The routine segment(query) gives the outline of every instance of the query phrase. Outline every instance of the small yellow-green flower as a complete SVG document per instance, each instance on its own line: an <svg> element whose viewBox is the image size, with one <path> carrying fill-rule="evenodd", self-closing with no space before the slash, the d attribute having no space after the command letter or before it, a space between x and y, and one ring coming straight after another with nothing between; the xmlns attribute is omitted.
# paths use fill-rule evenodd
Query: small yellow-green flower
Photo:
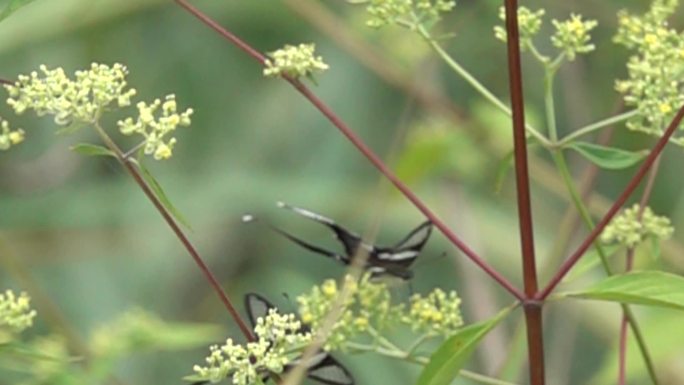
<svg viewBox="0 0 684 385"><path fill-rule="evenodd" d="M0 292L0 331L5 330L11 333L19 333L33 325L33 319L36 315L36 311L30 308L30 298L25 292L17 296L12 290L6 290L4 294Z"/></svg>
<svg viewBox="0 0 684 385"><path fill-rule="evenodd" d="M5 86L9 93L8 103L18 115L32 108L39 116L48 115L54 115L54 120L56 124L64 126L74 123L93 123L98 120L100 114L114 102L121 108L130 104L130 98L136 94L135 89L127 89L126 77L128 72L126 67L118 63L110 66L103 64L93 63L88 70L76 71L73 80L68 77L62 68L49 69L44 65L40 65L40 73L35 71L27 75L19 75L17 83Z"/></svg>
<svg viewBox="0 0 684 385"><path fill-rule="evenodd" d="M418 23L422 23L426 25L432 24L440 19L441 15L452 10L456 4L454 0L370 0L366 1L352 0L348 0L348 2L357 4L366 3L366 10L371 17L366 23L369 27L378 28L388 25L394 24L415 29Z"/></svg>
<svg viewBox="0 0 684 385"><path fill-rule="evenodd" d="M415 294L411 298L409 313L403 317L403 321L411 326L414 330L426 332L430 334L448 336L454 333L462 327L463 323L460 311L461 300L455 291L446 293L441 289L437 288L424 297L419 294Z"/></svg>
<svg viewBox="0 0 684 385"><path fill-rule="evenodd" d="M0 117L0 150L7 150L13 145L19 144L24 140L25 134L22 129L11 130L8 122Z"/></svg>
<svg viewBox="0 0 684 385"><path fill-rule="evenodd" d="M581 15L572 14L570 19L564 21L552 20L552 23L557 31L552 35L551 40L554 46L563 50L569 60L574 60L578 53L587 53L595 50L595 45L590 43L591 37L589 33L592 29L596 27L598 23L594 20L582 20Z"/></svg>
<svg viewBox="0 0 684 385"><path fill-rule="evenodd" d="M282 48L272 52L268 53L269 58L265 62L265 66L263 74L268 77L275 77L285 75L295 78L304 77L312 77L315 73L322 72L328 69L329 67L320 56L315 56L315 44L301 44L297 46L286 45Z"/></svg>
<svg viewBox="0 0 684 385"><path fill-rule="evenodd" d="M301 322L292 314L279 315L276 309L270 309L267 316L258 319L255 328L256 341L247 343L243 345L237 344L231 339L227 339L225 344L211 346L209 355L205 360L206 366L196 365L192 368L195 373L192 380L210 381L214 384L230 377L234 385L248 385L256 383L259 379L270 372L275 373L281 373L287 364L292 362L303 348L312 341L312 335L308 332L303 332Z"/></svg>
<svg viewBox="0 0 684 385"><path fill-rule="evenodd" d="M544 9L532 11L526 7L522 6L517 10L521 48L525 49L541 28L543 21L543 17L545 13ZM494 29L495 37L500 40L506 42L507 40L507 34L506 29L502 26L495 26ZM505 8L500 6L499 11L499 17L504 23L506 19Z"/></svg>
<svg viewBox="0 0 684 385"><path fill-rule="evenodd" d="M670 238L674 230L668 217L660 216L656 216L649 207L645 207L642 216L641 220L638 219L639 205L635 203L631 208L625 209L620 215L616 216L604 230L601 235L601 240L606 243L619 243L632 249L645 240L650 238L658 240L665 240Z"/></svg>
<svg viewBox="0 0 684 385"><path fill-rule="evenodd" d="M324 325L330 313L337 309L336 306L341 302L343 307L338 318L325 338L324 349L329 350L345 350L347 342L365 332L371 327L375 330L380 330L393 320L398 319L402 306L391 304L390 292L385 283L370 281L370 276L366 275L357 282L351 275L347 275L344 280L345 291L338 288L336 281L327 279L321 286L316 286L308 293L298 297L299 311L303 321L311 325L314 332Z"/></svg>
<svg viewBox="0 0 684 385"><path fill-rule="evenodd" d="M157 98L151 105L144 102L137 102L138 116L135 120L131 117L118 121L119 130L125 135L140 134L144 139L144 154L151 155L157 160L161 160L170 158L176 141L175 137L168 137L180 126L189 126L191 122L190 117L194 111L189 108L179 114L174 94L167 95L163 103Z"/></svg>
<svg viewBox="0 0 684 385"><path fill-rule="evenodd" d="M626 124L629 129L643 132L656 136L661 136L666 126L673 118L678 109L684 104L684 80L681 75L684 67L684 33L668 26L668 18L674 13L679 0L655 0L648 11L641 15L633 15L624 10L618 12L618 31L614 39L615 42L624 46L632 52L627 64L628 78L616 81L616 90L622 94L626 105L636 108L639 113L630 119ZM684 146L684 136L676 133L672 141Z"/></svg>

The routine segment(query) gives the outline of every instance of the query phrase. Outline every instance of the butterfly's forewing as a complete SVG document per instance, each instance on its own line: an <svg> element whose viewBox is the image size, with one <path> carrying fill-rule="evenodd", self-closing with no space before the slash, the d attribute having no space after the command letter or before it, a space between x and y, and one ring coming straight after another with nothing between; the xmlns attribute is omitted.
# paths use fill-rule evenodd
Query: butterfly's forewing
<svg viewBox="0 0 684 385"><path fill-rule="evenodd" d="M270 226L274 231L280 234L291 241L312 252L326 256L340 262L347 264L348 262L348 257L332 251L326 249L312 244L305 241L289 233L274 226Z"/></svg>
<svg viewBox="0 0 684 385"><path fill-rule="evenodd" d="M350 263L351 258L355 255L359 247L362 243L361 237L354 233L335 223L333 220L311 211L301 208L282 203L279 203L279 206L290 210L309 219L313 220L326 226L333 231L335 236L342 244L346 254L346 259L345 263Z"/></svg>

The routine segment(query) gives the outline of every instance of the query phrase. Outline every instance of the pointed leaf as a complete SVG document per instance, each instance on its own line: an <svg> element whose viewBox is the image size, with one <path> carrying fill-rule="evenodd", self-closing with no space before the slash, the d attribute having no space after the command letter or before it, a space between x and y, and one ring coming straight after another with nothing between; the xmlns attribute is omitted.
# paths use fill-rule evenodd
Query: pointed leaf
<svg viewBox="0 0 684 385"><path fill-rule="evenodd" d="M160 201L165 208L168 209L172 216L176 219L182 224L189 229L192 228L180 212L171 202L161 186L158 182L150 172L144 165L140 160L139 162L135 162L138 166L141 171L143 177Z"/></svg>
<svg viewBox="0 0 684 385"><path fill-rule="evenodd" d="M576 151L588 160L602 168L615 170L628 168L636 164L648 155L643 151L635 152L583 142L573 142L566 147Z"/></svg>
<svg viewBox="0 0 684 385"><path fill-rule="evenodd" d="M110 156L116 158L116 154L114 152L103 146L85 143L80 143L75 145L70 148L73 151L82 155L91 156Z"/></svg>
<svg viewBox="0 0 684 385"><path fill-rule="evenodd" d="M1 21L8 17L20 8L34 1L35 0L9 0L5 5L0 14L0 21Z"/></svg>
<svg viewBox="0 0 684 385"><path fill-rule="evenodd" d="M566 296L588 299L603 300L623 303L672 308L684 311L684 277L677 275L660 271L642 271L609 277L584 290L560 294Z"/></svg>
<svg viewBox="0 0 684 385"><path fill-rule="evenodd" d="M464 328L457 333L446 340L431 357L429 362L421 373L417 383L419 385L448 385L456 378L472 353L484 336L509 314L514 307L508 307L489 320L470 325Z"/></svg>

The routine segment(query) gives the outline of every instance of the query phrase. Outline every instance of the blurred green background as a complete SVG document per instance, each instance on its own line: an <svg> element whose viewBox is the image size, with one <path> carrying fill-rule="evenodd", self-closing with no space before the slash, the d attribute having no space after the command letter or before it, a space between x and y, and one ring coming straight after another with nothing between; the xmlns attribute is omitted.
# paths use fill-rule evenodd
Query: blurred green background
<svg viewBox="0 0 684 385"><path fill-rule="evenodd" d="M393 243L424 218L379 176L378 172L320 114L283 81L262 78L260 66L169 0L37 0L0 24L0 77L11 79L44 64L72 71L96 62L125 64L130 70L129 82L144 101L175 92L180 106L195 108L192 127L180 130L173 159L152 164L152 169L173 202L191 223L190 237L240 309L245 292L260 292L287 309L295 306L281 295L293 297L326 278L338 277L343 271L334 263L304 251L257 224L245 225L239 221L245 212L261 216L319 244L335 245L324 230L274 206L279 200L316 210L359 232L378 234L378 243ZM376 31L365 28L363 8L349 7L341 1L285 0L195 1L194 4L261 51L271 51L287 43L314 42L331 69L317 79L316 91L468 244L515 282L521 282L514 184L510 172L496 192L497 171L510 145L509 121L436 59L419 39L395 27ZM0 114L28 132L26 143L0 155L0 287L28 290L40 315L29 336L59 331L59 323L42 316L58 309L73 332L82 337L131 308L143 308L170 322L216 323L222 327L221 336L238 335L227 313L167 225L115 161L74 155L68 148L75 143L98 139L87 129L74 136L57 136L51 119L15 115L3 105ZM618 101L613 80L624 77L627 52L611 43L618 6L643 11L643 0L557 1L546 14L560 19L575 11L600 22L593 35L598 50L562 68L557 84L558 120L562 134L612 114ZM551 384L614 383L619 315L618 305L569 302L548 306L546 332L548 375ZM462 0L440 27L443 32L454 32L456 37L442 42L453 56L501 98L507 99L506 47L492 37L499 1ZM415 268L414 291L426 291L435 286L460 290L467 322L485 318L512 301L436 232ZM540 266L559 264L547 260L567 204L563 188L544 152L533 148L535 231ZM122 384L178 384L205 355L206 346L166 352L142 352L117 362L115 375ZM684 382L684 333L679 312L636 309L666 385ZM507 379L525 381L522 352L511 350L520 314L487 338L469 368L495 375L508 359ZM658 214L670 214L676 229L682 224L682 149L670 148L666 153L651 205ZM418 369L379 357L346 356L341 359L354 372L358 384L410 384ZM601 172L591 204L598 217L623 187L633 171ZM524 64L528 120L543 127L540 67L528 57ZM641 254L638 265L683 272L684 236L676 232L658 260ZM611 144L629 149L647 148L655 140L617 127ZM645 371L637 354L630 354L631 384L646 383ZM570 157L578 176L587 165L583 159ZM524 5L535 9L549 2L525 1ZM593 270L580 283L602 276ZM398 288L397 296L408 296L408 290ZM551 50L550 43L539 41L541 48ZM541 274L543 282L551 275L548 269ZM580 230L571 245L586 232Z"/></svg>

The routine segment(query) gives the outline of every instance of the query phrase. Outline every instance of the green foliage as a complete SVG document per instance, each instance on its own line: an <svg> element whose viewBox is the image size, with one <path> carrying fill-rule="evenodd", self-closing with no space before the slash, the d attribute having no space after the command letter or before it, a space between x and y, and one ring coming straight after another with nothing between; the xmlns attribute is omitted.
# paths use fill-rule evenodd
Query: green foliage
<svg viewBox="0 0 684 385"><path fill-rule="evenodd" d="M588 160L600 167L605 169L618 170L628 168L637 164L646 157L647 153L643 151L635 152L628 151L616 148L598 145L591 143L577 141L569 144L567 148L574 150Z"/></svg>
<svg viewBox="0 0 684 385"><path fill-rule="evenodd" d="M428 364L423 370L417 382L418 385L448 385L458 376L460 371L467 362L470 356L481 340L511 312L512 306L503 310L491 319L467 326L462 329L445 341L437 351L433 353Z"/></svg>
<svg viewBox="0 0 684 385"><path fill-rule="evenodd" d="M684 311L684 277L660 271L641 271L608 277L597 283L582 290L559 294L559 296L609 301L632 304L671 308Z"/></svg>

